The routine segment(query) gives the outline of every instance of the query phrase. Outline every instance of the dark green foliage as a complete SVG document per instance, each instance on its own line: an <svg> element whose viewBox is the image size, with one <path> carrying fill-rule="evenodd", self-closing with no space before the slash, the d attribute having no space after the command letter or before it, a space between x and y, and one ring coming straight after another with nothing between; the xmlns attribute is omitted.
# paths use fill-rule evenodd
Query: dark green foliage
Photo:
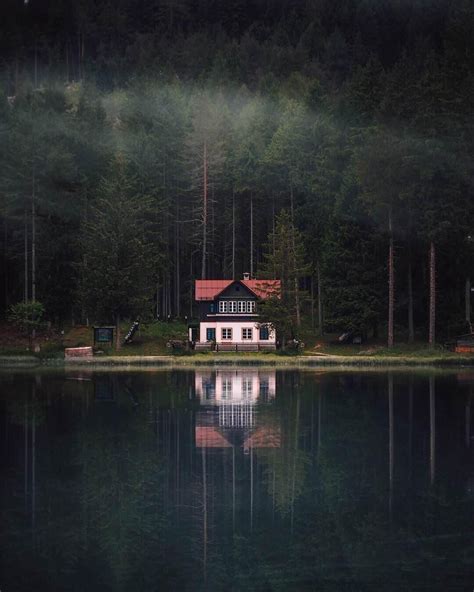
<svg viewBox="0 0 474 592"><path fill-rule="evenodd" d="M281 289L276 293L270 292L270 297L262 301L259 305L259 313L263 322L268 323L276 330L277 338L284 343L288 338L297 336L300 311L306 294L300 289L301 281L310 271L305 261L305 252L302 237L294 225L289 214L286 210L282 210L276 220L275 229L269 236L263 261L258 272L261 278L279 279L281 283Z"/></svg>
<svg viewBox="0 0 474 592"><path fill-rule="evenodd" d="M39 328L41 325L44 312L44 308L43 304L37 301L31 301L26 303L21 302L11 306L8 312L8 320L18 327L26 333Z"/></svg>
<svg viewBox="0 0 474 592"><path fill-rule="evenodd" d="M384 263L384 243L375 229L369 226L355 225L343 220L334 220L326 236L323 248L322 269L324 281L325 307L325 321L327 330L341 332L351 331L360 332L365 335L372 329L376 329L377 325L383 318L386 278Z"/></svg>
<svg viewBox="0 0 474 592"><path fill-rule="evenodd" d="M416 271L413 296L417 329L422 333L426 324L428 245L435 240L438 256L438 325L441 332L465 319L464 282L474 272L465 242L473 226L474 154L472 41L473 17L469 2L377 1L347 0L298 3L282 0L214 2L122 0L118 2L32 0L25 4L4 1L0 7L1 32L0 79L0 310L4 315L11 303L32 297L34 280L37 299L44 301L50 320L86 320L88 315L130 315L139 309L161 317L193 315L193 283L196 277L227 277L268 267L265 243L279 213L285 208L301 233L309 269L297 274L302 286L313 286L313 312L316 308L318 268L323 285L322 308L329 327L357 327L369 331L375 323L385 323L386 280L384 276L389 213L392 217L396 265L395 299L397 323L406 324L407 266ZM100 284L88 262L90 258L97 269L112 268L124 284ZM125 185L121 188L108 166L120 152L125 157ZM207 143L208 203L204 217L203 143ZM118 240L114 218L130 222ZM301 302L302 316L310 313L308 302ZM104 234L101 259L95 249ZM293 320L284 332L294 333Z"/></svg>
<svg viewBox="0 0 474 592"><path fill-rule="evenodd" d="M156 264L156 252L150 239L150 218L152 214L151 201L144 196L137 196L133 185L127 175L126 163L119 154L110 167L108 177L103 179L98 189L98 195L81 229L83 259L80 270L81 284L79 297L89 315L100 321L111 321L120 318L146 314L153 285L153 269Z"/></svg>

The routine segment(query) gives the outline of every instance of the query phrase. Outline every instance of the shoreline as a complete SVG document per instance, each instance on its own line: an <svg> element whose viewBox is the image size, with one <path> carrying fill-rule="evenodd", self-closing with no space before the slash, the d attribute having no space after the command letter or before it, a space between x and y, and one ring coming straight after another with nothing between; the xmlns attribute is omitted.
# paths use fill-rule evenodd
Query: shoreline
<svg viewBox="0 0 474 592"><path fill-rule="evenodd" d="M112 356L89 358L38 358L34 356L0 356L0 369L15 369L39 367L46 368L60 368L83 367L93 368L128 367L137 367L176 368L202 366L262 366L303 368L350 367L356 368L385 367L413 368L420 367L469 367L474 368L474 356L409 356L405 355L395 356L343 356L337 355L315 356L291 356L285 357L268 354L252 355L218 354L219 355L198 354L193 356Z"/></svg>

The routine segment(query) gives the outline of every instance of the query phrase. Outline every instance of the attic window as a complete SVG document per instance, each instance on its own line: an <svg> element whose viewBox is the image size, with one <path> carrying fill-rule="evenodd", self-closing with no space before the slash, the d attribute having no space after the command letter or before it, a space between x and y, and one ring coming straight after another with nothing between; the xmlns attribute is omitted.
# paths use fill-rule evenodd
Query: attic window
<svg viewBox="0 0 474 592"><path fill-rule="evenodd" d="M240 286L238 285L236 285L235 289L237 290L235 291L240 291Z"/></svg>

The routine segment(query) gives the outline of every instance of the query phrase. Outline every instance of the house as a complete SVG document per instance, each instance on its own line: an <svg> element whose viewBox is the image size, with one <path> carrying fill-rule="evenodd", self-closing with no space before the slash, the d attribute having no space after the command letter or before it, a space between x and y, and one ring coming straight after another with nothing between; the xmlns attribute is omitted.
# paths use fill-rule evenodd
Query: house
<svg viewBox="0 0 474 592"><path fill-rule="evenodd" d="M267 325L258 323L258 307L261 300L280 294L280 280L262 280L250 279L248 274L244 274L244 278L240 280L196 280L195 287L195 299L199 304L199 327L194 338L190 330L190 340L195 342L195 350L214 349L218 351L257 351L261 349L276 349L276 339L275 332Z"/></svg>

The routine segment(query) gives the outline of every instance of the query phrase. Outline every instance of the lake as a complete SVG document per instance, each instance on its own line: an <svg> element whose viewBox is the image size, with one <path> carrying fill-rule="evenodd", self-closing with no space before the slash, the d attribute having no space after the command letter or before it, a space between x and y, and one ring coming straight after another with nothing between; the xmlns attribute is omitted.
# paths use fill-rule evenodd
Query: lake
<svg viewBox="0 0 474 592"><path fill-rule="evenodd" d="M474 587L474 511L473 417L474 372L469 370L383 371L294 371L243 367L218 369L118 371L94 370L0 372L1 480L0 591L30 591L249 591L471 591Z"/></svg>

